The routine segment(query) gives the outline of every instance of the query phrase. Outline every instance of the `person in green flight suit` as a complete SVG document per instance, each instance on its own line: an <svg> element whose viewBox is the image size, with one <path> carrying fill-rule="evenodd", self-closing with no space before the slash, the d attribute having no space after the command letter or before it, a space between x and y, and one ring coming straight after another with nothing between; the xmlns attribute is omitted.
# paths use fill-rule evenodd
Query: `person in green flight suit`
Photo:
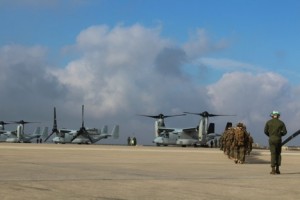
<svg viewBox="0 0 300 200"><path fill-rule="evenodd" d="M284 122L279 119L280 115L279 111L274 111L269 115L273 118L272 119L268 120L265 125L264 132L269 138L269 144L271 155L271 166L272 170L269 174L280 174L279 166L281 165L281 150L282 136L286 135L287 132L286 127Z"/></svg>

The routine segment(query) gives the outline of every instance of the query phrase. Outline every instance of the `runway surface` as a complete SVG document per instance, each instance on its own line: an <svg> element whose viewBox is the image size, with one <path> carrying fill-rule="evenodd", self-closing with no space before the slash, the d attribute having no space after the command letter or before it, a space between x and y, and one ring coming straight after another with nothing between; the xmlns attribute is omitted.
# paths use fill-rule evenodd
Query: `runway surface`
<svg viewBox="0 0 300 200"><path fill-rule="evenodd" d="M270 175L270 153L266 150L254 150L252 154L246 158L246 164L236 164L230 160L219 149L201 148L125 146L95 145L73 145L37 144L16 144L0 143L0 200L37 199L65 199L102 199L107 200L144 199L206 199L215 200L220 199L224 200L239 199L247 200L260 199L299 199L300 193L299 187L300 183L300 152L294 151L283 151L282 158L281 175Z"/></svg>

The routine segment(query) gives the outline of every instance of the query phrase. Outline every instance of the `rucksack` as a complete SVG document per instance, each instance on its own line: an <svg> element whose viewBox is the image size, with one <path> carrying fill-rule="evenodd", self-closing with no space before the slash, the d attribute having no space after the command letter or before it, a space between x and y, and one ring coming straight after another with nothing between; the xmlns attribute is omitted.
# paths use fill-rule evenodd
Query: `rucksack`
<svg viewBox="0 0 300 200"><path fill-rule="evenodd" d="M243 146L245 143L245 141L246 137L245 139L246 134L244 129L239 127L236 127L235 130L235 140L237 145L239 146Z"/></svg>

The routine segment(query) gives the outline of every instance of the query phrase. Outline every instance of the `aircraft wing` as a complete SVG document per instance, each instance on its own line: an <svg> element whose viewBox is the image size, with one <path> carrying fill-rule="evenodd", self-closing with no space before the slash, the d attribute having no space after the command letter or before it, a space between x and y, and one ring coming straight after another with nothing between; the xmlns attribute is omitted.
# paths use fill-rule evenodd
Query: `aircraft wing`
<svg viewBox="0 0 300 200"><path fill-rule="evenodd" d="M60 129L60 132L63 133L67 133L74 132L74 133L78 131L75 130L65 129Z"/></svg>
<svg viewBox="0 0 300 200"><path fill-rule="evenodd" d="M182 129L183 132L187 133L194 132L192 133L197 132L197 128L195 127L191 127L193 128L186 128Z"/></svg>
<svg viewBox="0 0 300 200"><path fill-rule="evenodd" d="M169 128L159 127L158 130L162 131L171 132L177 130L174 128Z"/></svg>
<svg viewBox="0 0 300 200"><path fill-rule="evenodd" d="M183 132L187 134L193 133L197 132L197 128L196 127L190 128L179 129L177 128L167 128L161 127L159 128L158 129L158 130L168 132L175 132L173 131L178 132Z"/></svg>

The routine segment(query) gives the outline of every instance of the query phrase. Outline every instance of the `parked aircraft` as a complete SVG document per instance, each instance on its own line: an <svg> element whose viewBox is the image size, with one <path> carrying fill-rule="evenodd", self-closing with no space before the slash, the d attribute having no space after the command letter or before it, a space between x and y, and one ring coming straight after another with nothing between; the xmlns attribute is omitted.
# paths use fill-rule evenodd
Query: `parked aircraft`
<svg viewBox="0 0 300 200"><path fill-rule="evenodd" d="M201 118L198 127L197 126L198 132L198 138L200 146L207 146L207 142L214 139L216 137L221 135L219 134L214 133L214 128L215 124L213 123L209 123L209 117L224 116L236 116L234 115L225 115L215 114L211 114L206 111L205 111L201 113L183 112L186 114L192 114L201 116ZM226 126L227 127L232 122L228 122Z"/></svg>
<svg viewBox="0 0 300 200"><path fill-rule="evenodd" d="M206 111L202 113L196 113L184 112L184 114L166 116L162 114L156 115L139 115L156 119L155 123L155 137L153 141L157 146L164 145L162 146L175 145L179 145L184 147L189 146L207 146L207 142L211 140L220 135L214 133L215 123L209 123L208 120L209 117L222 116L232 116L230 115L220 115L210 114ZM194 114L202 116L202 118L199 123L198 127L184 128L169 128L165 126L164 119L168 117L182 116L187 114Z"/></svg>
<svg viewBox="0 0 300 200"><path fill-rule="evenodd" d="M105 139L112 136L116 140L119 136L119 126L117 125L115 126L110 134L108 134L108 130L107 126L104 126L103 130L94 128L90 129L86 129L84 125L84 105L82 105L82 125L80 129L79 130L67 129L64 128L60 129L57 128L56 109L54 106L54 116L53 127L52 131L44 141L45 142L55 133L55 137L51 140L55 143L59 143L63 144L67 143L80 144L88 144L95 143L101 139Z"/></svg>
<svg viewBox="0 0 300 200"><path fill-rule="evenodd" d="M186 115L187 114L169 115L160 114L158 115L139 115L142 116L148 117L156 119L155 124L155 137L153 141L157 146L161 146L161 145L165 146L172 145L179 145L184 147L187 146L196 146L198 142L197 129L196 127L188 128L169 128L165 126L165 124L164 119L169 117L182 116Z"/></svg>
<svg viewBox="0 0 300 200"><path fill-rule="evenodd" d="M46 135L48 131L48 127L44 127L43 131L41 133L41 128L39 127L36 128L33 134L28 134L24 133L24 125L28 123L34 123L32 122L26 122L22 120L21 121L11 122L8 123L4 122L0 122L1 123L0 130L0 142L5 142L18 143L22 142L23 143L31 143L33 139L38 139L45 136ZM4 125L6 124L10 124L13 123L18 123L17 130L13 131L9 131L4 129Z"/></svg>

